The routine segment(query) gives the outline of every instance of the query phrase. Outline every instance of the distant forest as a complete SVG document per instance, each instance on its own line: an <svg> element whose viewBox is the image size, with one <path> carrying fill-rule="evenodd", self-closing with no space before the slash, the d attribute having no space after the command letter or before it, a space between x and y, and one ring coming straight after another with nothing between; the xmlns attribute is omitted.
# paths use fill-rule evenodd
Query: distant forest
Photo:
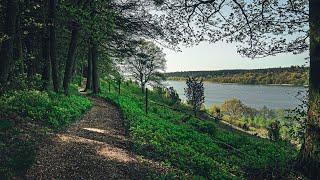
<svg viewBox="0 0 320 180"><path fill-rule="evenodd" d="M190 76L202 78L206 81L222 83L228 83L251 84L280 84L303 85L308 85L308 67L292 66L291 67L279 68L258 69L246 70L228 70L206 71L192 71L172 72L164 74L168 80L186 80L187 77Z"/></svg>

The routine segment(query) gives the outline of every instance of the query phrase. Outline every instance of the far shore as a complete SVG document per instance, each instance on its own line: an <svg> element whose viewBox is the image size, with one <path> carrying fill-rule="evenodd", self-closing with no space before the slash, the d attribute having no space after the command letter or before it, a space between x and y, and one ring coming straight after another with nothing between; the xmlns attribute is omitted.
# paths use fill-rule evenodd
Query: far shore
<svg viewBox="0 0 320 180"><path fill-rule="evenodd" d="M300 87L308 87L308 85L303 85L287 84L252 84L236 83L228 83L218 82L206 80L203 80L203 82L211 83L222 84L230 84L245 85L258 85L273 86L285 86ZM180 79L178 80L166 80L169 81L178 81L185 82L185 80Z"/></svg>

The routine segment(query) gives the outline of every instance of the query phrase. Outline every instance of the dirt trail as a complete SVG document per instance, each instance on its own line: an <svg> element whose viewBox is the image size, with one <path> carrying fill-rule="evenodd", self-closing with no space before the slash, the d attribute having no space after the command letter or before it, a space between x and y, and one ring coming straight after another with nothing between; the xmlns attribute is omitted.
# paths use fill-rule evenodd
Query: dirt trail
<svg viewBox="0 0 320 180"><path fill-rule="evenodd" d="M80 120L70 126L66 131L51 135L41 146L37 154L36 162L27 173L27 179L147 179L150 171L164 171L157 163L150 161L143 161L130 151L130 140L126 137L122 119L118 108L112 104L103 100L95 98L90 98L93 103L93 108Z"/></svg>

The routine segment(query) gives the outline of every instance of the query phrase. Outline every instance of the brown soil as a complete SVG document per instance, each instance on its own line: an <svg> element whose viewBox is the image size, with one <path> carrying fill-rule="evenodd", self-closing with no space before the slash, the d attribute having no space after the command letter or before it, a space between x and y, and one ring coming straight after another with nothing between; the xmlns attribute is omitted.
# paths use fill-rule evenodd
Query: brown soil
<svg viewBox="0 0 320 180"><path fill-rule="evenodd" d="M119 109L112 104L103 100L95 98L90 98L93 103L93 108L80 120L70 126L66 131L50 135L46 141L41 145L38 151L35 164L28 170L27 179L147 179L152 178L150 172L157 173L164 173L165 169L160 167L159 163L149 160L143 160L143 158L132 153L130 149L130 140L126 135L125 130Z"/></svg>

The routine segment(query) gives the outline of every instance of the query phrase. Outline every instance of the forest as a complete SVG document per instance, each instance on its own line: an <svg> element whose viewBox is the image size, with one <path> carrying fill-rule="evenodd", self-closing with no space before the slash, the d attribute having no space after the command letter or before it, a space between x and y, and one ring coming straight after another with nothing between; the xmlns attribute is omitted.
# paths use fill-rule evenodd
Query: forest
<svg viewBox="0 0 320 180"><path fill-rule="evenodd" d="M0 8L0 179L319 179L320 155L320 57L320 22L320 2L316 0L252 1L230 0L94 0L1 0ZM294 67L282 69L204 72L175 74L174 77L185 78L187 74L185 94L188 99L186 103L182 102L174 89L165 87L166 58L164 47L179 52L181 46L194 46L204 41L213 43L222 41L240 43L237 50L240 55L255 59L285 53L299 54L309 52L309 68ZM253 111L237 100L226 101L224 106L207 110L202 109L204 100L204 83L199 77L248 83L309 85L308 95L292 113L287 130L297 130L299 143L292 143L279 132L279 124L275 122L258 122L255 117L242 118ZM261 125L268 130L269 136L264 138L246 131L248 125L252 127ZM261 111L253 114L259 118L267 113Z"/></svg>
<svg viewBox="0 0 320 180"><path fill-rule="evenodd" d="M255 69L251 70L228 70L206 71L192 71L176 72L164 73L168 80L185 80L189 76L193 76L197 77L202 78L206 81L220 83L227 83L250 84L279 84L277 85L283 84L298 85L300 86L308 84L308 68L306 67L292 66L294 67L282 68Z"/></svg>

